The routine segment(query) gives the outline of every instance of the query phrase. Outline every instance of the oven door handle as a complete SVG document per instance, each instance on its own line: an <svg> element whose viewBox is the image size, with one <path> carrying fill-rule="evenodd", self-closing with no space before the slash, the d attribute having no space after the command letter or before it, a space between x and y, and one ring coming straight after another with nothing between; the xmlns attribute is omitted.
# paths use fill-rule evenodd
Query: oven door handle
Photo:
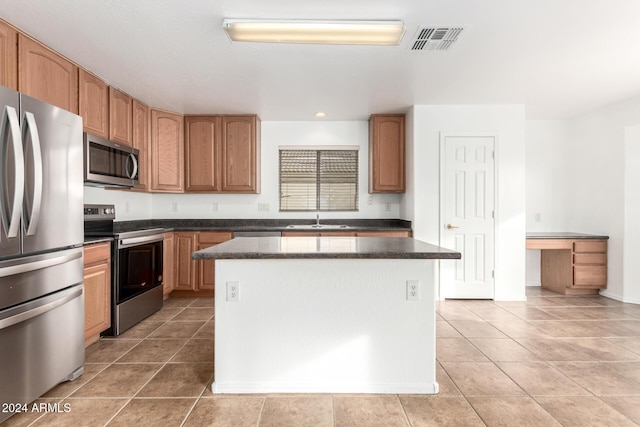
<svg viewBox="0 0 640 427"><path fill-rule="evenodd" d="M121 239L120 238L118 248L124 248L134 246L146 243L150 243L154 242L163 241L164 237L163 233L158 235L155 235L129 238Z"/></svg>

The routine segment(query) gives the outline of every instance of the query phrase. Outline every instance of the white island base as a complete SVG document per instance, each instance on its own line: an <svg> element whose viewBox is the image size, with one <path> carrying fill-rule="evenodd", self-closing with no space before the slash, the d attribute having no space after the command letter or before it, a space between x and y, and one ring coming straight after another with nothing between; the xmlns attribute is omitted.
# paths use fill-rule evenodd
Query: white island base
<svg viewBox="0 0 640 427"><path fill-rule="evenodd" d="M215 339L214 380L212 388L213 393L388 393L429 394L437 393L435 347L435 316L434 275L435 259L216 259ZM407 281L416 281L420 284L416 300L407 291ZM229 289L237 283L238 301L234 302Z"/></svg>

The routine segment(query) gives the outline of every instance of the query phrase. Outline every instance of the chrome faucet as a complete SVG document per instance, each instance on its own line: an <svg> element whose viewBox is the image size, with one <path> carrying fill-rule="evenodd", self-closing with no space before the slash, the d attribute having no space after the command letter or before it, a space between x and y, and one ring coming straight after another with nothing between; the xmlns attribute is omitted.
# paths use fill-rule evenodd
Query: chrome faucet
<svg viewBox="0 0 640 427"><path fill-rule="evenodd" d="M320 222L319 213L317 213L316 218L316 226L318 227L320 226Z"/></svg>

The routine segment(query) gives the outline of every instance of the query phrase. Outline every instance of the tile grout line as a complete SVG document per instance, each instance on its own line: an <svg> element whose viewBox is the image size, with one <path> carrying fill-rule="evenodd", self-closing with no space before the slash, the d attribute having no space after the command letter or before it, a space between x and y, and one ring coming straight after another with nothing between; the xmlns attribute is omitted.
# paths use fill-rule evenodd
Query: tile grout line
<svg viewBox="0 0 640 427"><path fill-rule="evenodd" d="M258 416L258 419L256 423L256 427L260 427L259 426L261 422L264 409L264 408L266 404L267 395L265 394L263 397L262 403L260 409Z"/></svg>
<svg viewBox="0 0 640 427"><path fill-rule="evenodd" d="M127 401L104 425L105 427L113 421L140 393L162 370L177 353L184 348L191 338L187 338L186 342L171 356L163 363L161 365L157 371L143 384L140 387ZM169 322L173 318L184 311L189 306L185 306L173 316L164 320L160 326L142 338L140 342L119 357L108 366L115 365L118 360L119 360L151 336L156 331ZM156 364L151 362L148 364ZM135 365L139 363L131 363ZM195 335L195 333L191 336Z"/></svg>
<svg viewBox="0 0 640 427"><path fill-rule="evenodd" d="M530 394L524 389L510 376L492 359L479 348L466 336L451 324L449 320L445 319L449 325L453 328L470 344L490 361L507 377L512 381L531 399L554 420L559 421L557 418L543 407L535 396ZM625 418L633 422L630 418L615 409L602 400L602 397L597 395L584 387L571 378L548 361L543 358L541 361L542 362L591 395L589 397L598 399L603 404L607 406L617 413L621 415ZM510 336L507 335L513 342L528 350L527 348ZM462 393L468 403L478 416L480 416L468 400L466 395ZM453 379L449 376L444 367L441 368L445 371L455 386L459 388ZM572 339L565 337L552 337L556 339ZM627 349L612 342L611 344L626 350ZM537 326L526 319L522 319L533 326ZM610 342L603 337L590 337L604 340ZM469 309L473 314L477 315L486 321L483 317ZM559 319L559 321L569 321L573 319ZM597 360L598 363L604 363L604 361ZM535 353L534 353L538 357L543 357ZM583 337L575 337L578 338L585 338Z"/></svg>
<svg viewBox="0 0 640 427"><path fill-rule="evenodd" d="M411 427L413 426L413 424L410 419L401 398L400 399L400 395L397 394L395 395L401 407L406 421L407 421L407 425Z"/></svg>

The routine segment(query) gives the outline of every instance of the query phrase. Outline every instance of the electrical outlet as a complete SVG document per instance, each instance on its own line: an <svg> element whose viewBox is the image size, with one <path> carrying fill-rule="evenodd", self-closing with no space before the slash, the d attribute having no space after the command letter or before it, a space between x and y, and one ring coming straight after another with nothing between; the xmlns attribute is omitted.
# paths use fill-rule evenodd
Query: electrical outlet
<svg viewBox="0 0 640 427"><path fill-rule="evenodd" d="M534 217L534 221L536 222L540 222L541 220L541 214L539 213L535 213Z"/></svg>
<svg viewBox="0 0 640 427"><path fill-rule="evenodd" d="M269 212L270 210L270 204L268 203L258 203L258 211L263 212Z"/></svg>
<svg viewBox="0 0 640 427"><path fill-rule="evenodd" d="M418 301L420 298L420 281L418 280L407 280L406 283L406 297L408 301Z"/></svg>
<svg viewBox="0 0 640 427"><path fill-rule="evenodd" d="M385 212L391 212L391 204L390 202L386 202L385 205L385 209L384 207Z"/></svg>
<svg viewBox="0 0 640 427"><path fill-rule="evenodd" d="M216 202L212 202L212 212L218 212L219 210L219 204Z"/></svg>
<svg viewBox="0 0 640 427"><path fill-rule="evenodd" d="M128 213L129 211L129 202L125 202L125 213Z"/></svg>
<svg viewBox="0 0 640 427"><path fill-rule="evenodd" d="M172 202L172 212L178 212L178 203L176 202Z"/></svg>
<svg viewBox="0 0 640 427"><path fill-rule="evenodd" d="M239 302L239 282L235 281L229 281L227 282L226 283L226 301L229 302Z"/></svg>
<svg viewBox="0 0 640 427"><path fill-rule="evenodd" d="M373 198L370 194L370 196L368 196L367 200L367 204L369 205L373 205Z"/></svg>

